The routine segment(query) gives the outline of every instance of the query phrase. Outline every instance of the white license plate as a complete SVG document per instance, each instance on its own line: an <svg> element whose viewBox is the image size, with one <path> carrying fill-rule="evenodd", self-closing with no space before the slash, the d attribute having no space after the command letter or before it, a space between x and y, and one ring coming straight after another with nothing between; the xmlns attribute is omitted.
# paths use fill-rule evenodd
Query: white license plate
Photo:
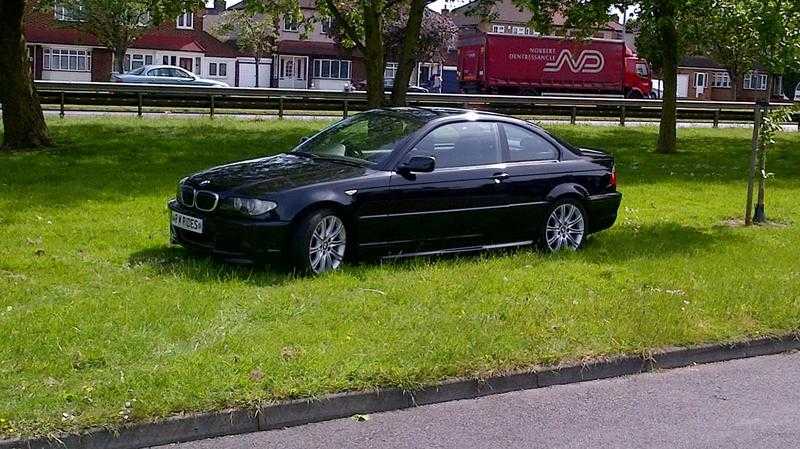
<svg viewBox="0 0 800 449"><path fill-rule="evenodd" d="M181 229L200 234L202 234L203 230L203 220L198 218L193 217L176 212L173 211L171 221L173 226Z"/></svg>

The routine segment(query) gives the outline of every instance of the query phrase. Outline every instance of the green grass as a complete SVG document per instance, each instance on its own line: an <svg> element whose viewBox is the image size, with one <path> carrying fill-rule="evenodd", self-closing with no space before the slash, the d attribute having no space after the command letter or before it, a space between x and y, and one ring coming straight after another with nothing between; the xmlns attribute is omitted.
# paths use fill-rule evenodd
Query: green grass
<svg viewBox="0 0 800 449"><path fill-rule="evenodd" d="M554 131L577 144L607 148L617 156L624 203L615 228L597 235L581 253L547 256L528 250L471 257L356 266L319 278L292 278L283 273L189 257L182 249L169 247L165 204L180 177L213 164L281 151L323 124L319 122L257 122L193 119L68 119L49 122L59 148L44 152L0 155L0 414L0 436L27 436L149 419L186 411L207 410L262 401L384 386L412 387L453 376L481 376L515 368L624 353L642 353L654 348L766 335L800 328L800 207L800 134L782 134L770 159L768 214L786 225L746 229L724 225L726 220L742 215L750 133L746 130L679 130L679 154L666 156L650 153L656 138L655 128L555 127Z"/></svg>

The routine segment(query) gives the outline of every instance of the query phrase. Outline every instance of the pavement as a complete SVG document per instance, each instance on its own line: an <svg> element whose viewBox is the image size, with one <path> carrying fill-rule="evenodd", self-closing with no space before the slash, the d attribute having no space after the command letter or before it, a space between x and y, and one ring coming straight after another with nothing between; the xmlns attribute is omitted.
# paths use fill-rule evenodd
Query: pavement
<svg viewBox="0 0 800 449"><path fill-rule="evenodd" d="M800 352L753 358L603 380L516 392L371 415L365 420L348 418L278 430L164 446L158 449L349 448L545 448L549 449L566 448L798 448L800 440Z"/></svg>

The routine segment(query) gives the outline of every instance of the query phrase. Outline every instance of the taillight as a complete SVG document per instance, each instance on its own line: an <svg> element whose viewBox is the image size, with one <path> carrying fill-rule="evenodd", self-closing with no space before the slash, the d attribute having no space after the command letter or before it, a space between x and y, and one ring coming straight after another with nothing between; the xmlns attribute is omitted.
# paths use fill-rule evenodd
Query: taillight
<svg viewBox="0 0 800 449"><path fill-rule="evenodd" d="M612 169L610 179L610 187L616 189L617 185L617 175L616 166L613 166Z"/></svg>

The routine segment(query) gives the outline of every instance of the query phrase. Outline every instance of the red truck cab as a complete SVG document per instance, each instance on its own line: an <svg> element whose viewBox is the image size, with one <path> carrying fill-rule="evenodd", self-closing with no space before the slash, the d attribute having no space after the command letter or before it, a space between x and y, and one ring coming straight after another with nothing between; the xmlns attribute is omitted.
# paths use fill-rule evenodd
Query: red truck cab
<svg viewBox="0 0 800 449"><path fill-rule="evenodd" d="M650 65L647 60L639 58L626 46L625 68L623 85L625 89L625 96L628 98L650 98L652 95L652 71Z"/></svg>

